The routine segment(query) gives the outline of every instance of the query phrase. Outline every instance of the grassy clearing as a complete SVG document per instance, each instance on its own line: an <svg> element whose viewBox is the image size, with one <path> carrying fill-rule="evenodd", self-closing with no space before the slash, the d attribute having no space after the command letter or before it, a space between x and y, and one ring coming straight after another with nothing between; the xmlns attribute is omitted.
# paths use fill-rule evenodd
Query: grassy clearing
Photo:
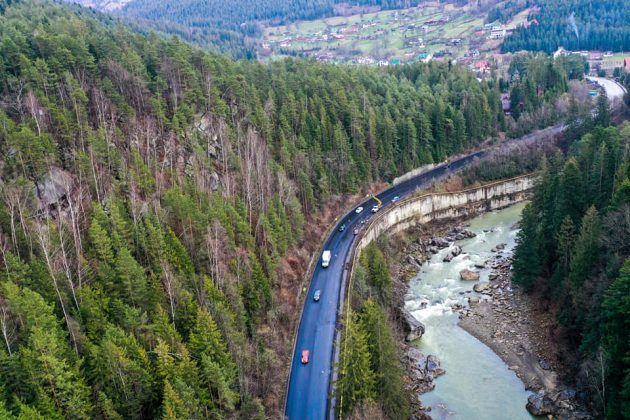
<svg viewBox="0 0 630 420"><path fill-rule="evenodd" d="M603 58L604 61L621 60L625 59L630 57L630 52L626 53L618 53L611 55L613 56L608 56Z"/></svg>

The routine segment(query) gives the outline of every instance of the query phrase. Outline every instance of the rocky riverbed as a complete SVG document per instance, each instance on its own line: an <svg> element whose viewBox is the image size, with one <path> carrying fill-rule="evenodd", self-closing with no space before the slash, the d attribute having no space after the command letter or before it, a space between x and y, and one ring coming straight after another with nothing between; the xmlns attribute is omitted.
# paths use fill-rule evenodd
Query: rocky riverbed
<svg viewBox="0 0 630 420"><path fill-rule="evenodd" d="M396 266L394 274L395 294L401 305L408 290L408 281L410 277L421 269L422 264L428 260L430 256L449 246L454 241L472 237L476 235L459 224L446 231L444 235L431 235L421 230L420 237L407 245L401 255L405 256ZM409 378L410 389L416 394L422 394L435 389L435 379L445 373L437 356L432 354L425 355L410 343L421 338L425 331L425 326L403 307L400 308L400 319L405 337L405 361ZM461 248L453 246L443 261L450 261L462 252ZM440 231L444 231L446 224L435 223L431 225Z"/></svg>
<svg viewBox="0 0 630 420"><path fill-rule="evenodd" d="M423 265L439 257L442 264L450 265L455 259L455 265L468 261L466 268L456 271L457 280L470 285L467 289L459 291L462 299L447 302L460 319L459 326L492 349L522 381L531 394L528 400L522 399L531 413L537 415L552 415L561 418L588 418L575 401L575 391L563 384L559 373L563 368L554 345L553 331L556 326L555 317L547 310L541 310L539 302L533 299L511 284L510 272L513 241L516 226L511 226L511 244L498 242L488 246L483 258L475 254L475 250L459 245L477 234L463 224L455 224L451 221L417 227L394 239L392 246L401 251L392 271L395 279L397 300L402 300L409 291L408 280L415 277L418 272L423 272ZM425 354L413 346L408 346L406 353L412 388L420 394L436 388L435 379L445 373L445 367L439 360L440 352ZM406 331L407 339L414 339L425 333L425 326L415 320ZM448 407L431 414L439 418L451 416ZM410 312L402 311L401 320L409 319ZM484 229L481 236L491 238L493 234ZM436 302L419 302L419 308Z"/></svg>
<svg viewBox="0 0 630 420"><path fill-rule="evenodd" d="M468 297L469 306L460 310L460 326L488 346L503 359L524 383L527 389L534 393L528 399L527 409L535 416L552 415L560 418L583 419L590 418L581 408L575 399L576 391L562 382L561 373L566 369L558 359L557 346L554 341L553 332L558 326L553 313L540 307L540 303L523 292L519 287L512 284L511 277L512 253L503 253L499 251L490 263L492 270L484 287L479 291L483 297Z"/></svg>

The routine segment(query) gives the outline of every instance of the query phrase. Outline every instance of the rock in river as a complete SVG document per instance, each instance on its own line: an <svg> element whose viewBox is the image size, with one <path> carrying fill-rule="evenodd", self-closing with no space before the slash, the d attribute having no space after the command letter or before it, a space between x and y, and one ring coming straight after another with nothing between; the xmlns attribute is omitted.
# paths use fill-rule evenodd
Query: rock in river
<svg viewBox="0 0 630 420"><path fill-rule="evenodd" d="M473 287L473 290L476 292L482 292L488 289L489 289L489 282L478 282L480 283L476 283Z"/></svg>
<svg viewBox="0 0 630 420"><path fill-rule="evenodd" d="M443 258L443 262L450 262L452 261L454 257L459 256L462 252L462 248L456 245L450 249L450 250L447 255Z"/></svg>
<svg viewBox="0 0 630 420"><path fill-rule="evenodd" d="M482 269L486 267L486 261L484 260L480 261L479 261L474 264L476 268Z"/></svg>
<svg viewBox="0 0 630 420"><path fill-rule="evenodd" d="M553 400L545 395L543 391L539 393L530 395L528 398L528 401L526 405L527 410L534 416L544 416L556 413L557 408L554 403Z"/></svg>
<svg viewBox="0 0 630 420"><path fill-rule="evenodd" d="M401 310L401 314L405 322L404 324L406 336L405 340L409 342L422 337L425 331L425 326L413 316L410 312L403 308Z"/></svg>
<svg viewBox="0 0 630 420"><path fill-rule="evenodd" d="M459 273L462 280L467 281L475 281L479 280L480 276L480 273L466 269L464 269Z"/></svg>

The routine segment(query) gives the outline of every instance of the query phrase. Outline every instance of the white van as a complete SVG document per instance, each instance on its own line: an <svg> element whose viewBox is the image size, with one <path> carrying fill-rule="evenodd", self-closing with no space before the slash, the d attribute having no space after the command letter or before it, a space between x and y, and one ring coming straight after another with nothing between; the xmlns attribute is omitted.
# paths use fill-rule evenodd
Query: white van
<svg viewBox="0 0 630 420"><path fill-rule="evenodd" d="M323 268L327 268L329 265L331 258L331 251L329 250L325 250L322 255L322 266Z"/></svg>

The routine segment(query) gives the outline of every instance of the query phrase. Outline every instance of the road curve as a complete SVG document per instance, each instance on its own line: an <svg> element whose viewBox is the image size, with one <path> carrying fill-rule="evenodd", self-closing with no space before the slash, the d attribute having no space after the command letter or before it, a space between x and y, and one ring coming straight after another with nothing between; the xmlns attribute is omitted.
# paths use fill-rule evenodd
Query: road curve
<svg viewBox="0 0 630 420"><path fill-rule="evenodd" d="M610 79L599 77L587 77L587 79L600 85L606 92L606 94L611 102L622 100L626 92L625 88L620 84Z"/></svg>
<svg viewBox="0 0 630 420"><path fill-rule="evenodd" d="M285 412L286 417L290 420L325 419L329 410L329 394L334 358L334 342L339 310L343 302L342 280L344 273L345 262L349 254L354 238L353 229L361 226L361 221L372 216L371 209L376 203L373 198L362 203L364 210L358 214L352 211L344 216L327 238L323 249L331 251L332 257L329 268L322 268L320 256L313 274L305 301L296 339L290 374ZM395 196L402 198L419 188L428 186L433 181L460 169L477 158L483 158L487 152L480 151L453 161L448 165L443 165L389 188L377 195L383 202L383 206L389 206ZM310 350L310 359L307 365L301 363L302 350ZM321 298L319 302L312 300L316 290L321 290ZM345 231L339 232L337 228L343 224L347 225Z"/></svg>

